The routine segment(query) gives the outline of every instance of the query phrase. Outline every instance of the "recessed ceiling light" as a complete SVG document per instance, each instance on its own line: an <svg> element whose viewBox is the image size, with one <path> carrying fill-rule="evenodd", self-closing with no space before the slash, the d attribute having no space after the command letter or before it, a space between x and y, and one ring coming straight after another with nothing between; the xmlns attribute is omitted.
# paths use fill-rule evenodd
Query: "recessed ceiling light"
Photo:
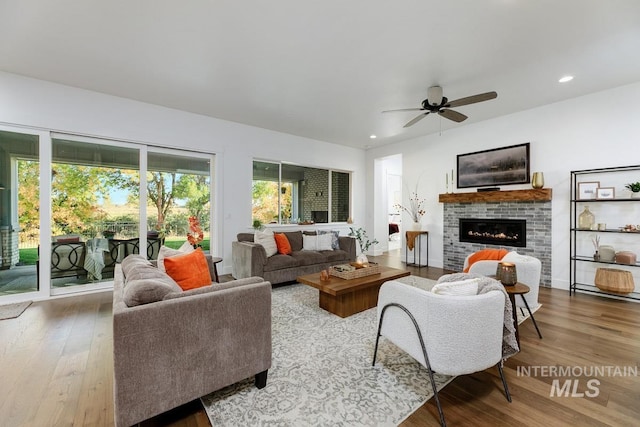
<svg viewBox="0 0 640 427"><path fill-rule="evenodd" d="M561 77L558 81L558 82L563 83L571 81L574 77L570 75L568 75Z"/></svg>
<svg viewBox="0 0 640 427"><path fill-rule="evenodd" d="M377 137L377 136L372 134L371 136L370 134L370 139L376 139Z"/></svg>

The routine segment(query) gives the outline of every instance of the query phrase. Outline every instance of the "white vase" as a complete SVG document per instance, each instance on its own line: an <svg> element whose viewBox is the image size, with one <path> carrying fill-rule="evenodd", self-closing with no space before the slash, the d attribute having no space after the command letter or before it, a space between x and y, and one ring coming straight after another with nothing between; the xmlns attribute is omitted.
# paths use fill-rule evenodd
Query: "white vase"
<svg viewBox="0 0 640 427"><path fill-rule="evenodd" d="M411 226L411 230L414 231L421 231L422 227L421 222L413 222Z"/></svg>
<svg viewBox="0 0 640 427"><path fill-rule="evenodd" d="M640 192L632 192L631 194L631 198L636 199L640 198Z"/></svg>
<svg viewBox="0 0 640 427"><path fill-rule="evenodd" d="M356 259L356 262L363 265L368 264L368 259L366 255L362 253L363 254L358 255Z"/></svg>

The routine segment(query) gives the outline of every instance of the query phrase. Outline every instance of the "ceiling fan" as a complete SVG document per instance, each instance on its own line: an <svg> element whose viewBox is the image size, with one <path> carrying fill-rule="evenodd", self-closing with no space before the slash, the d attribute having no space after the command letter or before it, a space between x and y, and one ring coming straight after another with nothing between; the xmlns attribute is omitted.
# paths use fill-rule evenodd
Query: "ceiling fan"
<svg viewBox="0 0 640 427"><path fill-rule="evenodd" d="M422 108L413 108L390 110L383 111L383 113L405 111L425 111L404 125L404 128L410 127L431 113L436 113L443 117L456 122L461 122L469 118L465 115L449 108L462 106L494 99L498 96L495 91L479 94L450 101L443 94L443 89L439 86L433 86L428 88L427 99L421 102Z"/></svg>

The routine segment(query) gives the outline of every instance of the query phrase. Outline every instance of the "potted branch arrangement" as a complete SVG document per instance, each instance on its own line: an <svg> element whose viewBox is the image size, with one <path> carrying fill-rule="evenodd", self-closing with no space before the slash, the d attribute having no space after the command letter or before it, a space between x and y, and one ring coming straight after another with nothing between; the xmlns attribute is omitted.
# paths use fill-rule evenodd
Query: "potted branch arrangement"
<svg viewBox="0 0 640 427"><path fill-rule="evenodd" d="M370 247L379 243L376 239L370 240L367 235L366 231L362 228L355 229L351 226L349 236L355 237L358 242L361 252L361 253L357 258L357 264L368 264L368 260L365 254L365 252L369 250Z"/></svg>
<svg viewBox="0 0 640 427"><path fill-rule="evenodd" d="M417 187L415 192L411 193L408 206L400 204L393 205L395 209L406 212L410 216L412 221L412 225L411 230L417 231L421 229L421 218L425 215L426 211L423 207L426 201L418 196Z"/></svg>

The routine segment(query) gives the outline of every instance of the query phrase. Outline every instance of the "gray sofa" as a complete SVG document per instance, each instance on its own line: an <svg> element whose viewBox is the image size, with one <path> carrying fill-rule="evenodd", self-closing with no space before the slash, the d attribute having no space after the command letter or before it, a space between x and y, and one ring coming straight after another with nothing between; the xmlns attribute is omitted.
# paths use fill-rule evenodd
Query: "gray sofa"
<svg viewBox="0 0 640 427"><path fill-rule="evenodd" d="M236 241L232 242L232 274L234 278L239 279L255 276L261 277L273 284L294 281L298 276L315 273L334 265L356 261L356 240L348 236L338 236L339 249L324 251L314 251L302 250L303 244L302 231L292 231L284 233L288 239L292 249L292 255L277 254L267 258L264 246L254 243L254 233L239 233ZM313 232L304 232L308 234L316 234Z"/></svg>
<svg viewBox="0 0 640 427"><path fill-rule="evenodd" d="M249 278L183 291L171 278L140 255L131 255L115 268L113 301L114 403L115 426L130 426L224 387L253 376L257 388L266 386L267 372L271 365L271 284L258 277ZM213 268L212 257L208 257L210 272Z"/></svg>

